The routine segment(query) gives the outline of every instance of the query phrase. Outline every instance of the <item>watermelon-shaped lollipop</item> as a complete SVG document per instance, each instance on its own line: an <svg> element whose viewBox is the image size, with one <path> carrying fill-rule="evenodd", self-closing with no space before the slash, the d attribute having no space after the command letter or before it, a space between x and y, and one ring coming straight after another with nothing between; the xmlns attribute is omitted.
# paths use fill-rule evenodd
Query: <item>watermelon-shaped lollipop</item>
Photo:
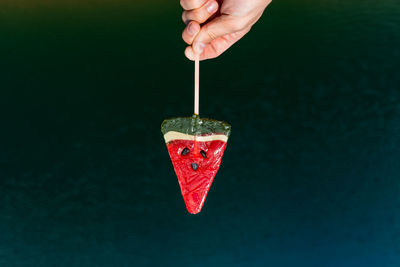
<svg viewBox="0 0 400 267"><path fill-rule="evenodd" d="M226 147L228 138L230 134L231 127L228 123L211 119L199 118L199 61L195 60L195 114L191 117L181 117L164 120L161 126L161 130L163 134L180 186L183 197L188 211L193 214L199 213L201 210L213 180L220 166L223 154Z"/></svg>
<svg viewBox="0 0 400 267"><path fill-rule="evenodd" d="M231 129L230 125L225 122L218 121L210 119L202 119L195 115L192 117L184 117L165 120L162 124L161 128L176 174L178 178L182 194L188 211L193 214L200 212L208 192L215 176L220 166L223 155Z"/></svg>

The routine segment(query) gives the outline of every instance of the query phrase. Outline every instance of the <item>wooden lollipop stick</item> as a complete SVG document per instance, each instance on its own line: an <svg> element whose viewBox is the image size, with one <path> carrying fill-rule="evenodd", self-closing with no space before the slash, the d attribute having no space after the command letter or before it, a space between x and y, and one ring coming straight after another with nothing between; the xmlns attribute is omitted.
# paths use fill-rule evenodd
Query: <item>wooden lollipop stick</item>
<svg viewBox="0 0 400 267"><path fill-rule="evenodd" d="M194 106L194 113L195 115L199 115L199 56L197 56L195 60L195 87ZM195 135L194 142L194 154L198 157L200 157L197 140L196 136Z"/></svg>
<svg viewBox="0 0 400 267"><path fill-rule="evenodd" d="M199 57L196 57L195 64L195 88L194 105L194 113L195 115L199 115Z"/></svg>

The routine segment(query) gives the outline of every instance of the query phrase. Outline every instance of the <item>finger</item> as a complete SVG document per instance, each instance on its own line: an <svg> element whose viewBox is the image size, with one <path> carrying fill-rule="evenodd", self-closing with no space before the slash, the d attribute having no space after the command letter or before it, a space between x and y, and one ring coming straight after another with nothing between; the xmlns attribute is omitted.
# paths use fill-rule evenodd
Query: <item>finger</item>
<svg viewBox="0 0 400 267"><path fill-rule="evenodd" d="M213 14L215 14L218 9L218 4L219 3L214 0L209 0L206 4L201 7L197 9L186 11L184 11L182 15L182 19L186 24L190 21L196 21L199 23L203 23L207 21Z"/></svg>
<svg viewBox="0 0 400 267"><path fill-rule="evenodd" d="M207 0L180 0L180 3L183 9L186 10L191 10L199 8L204 5Z"/></svg>
<svg viewBox="0 0 400 267"><path fill-rule="evenodd" d="M246 34L250 31L251 27L249 27L245 29L244 30L223 36L218 38L214 40L204 48L204 50L202 54L200 54L200 60L212 59L217 57L223 53L239 40ZM190 46L186 48L185 53L186 57L191 60L195 60L196 54L191 46Z"/></svg>
<svg viewBox="0 0 400 267"><path fill-rule="evenodd" d="M201 54L204 48L214 40L220 37L230 34L238 32L244 30L246 25L239 19L232 17L228 15L223 15L214 19L208 23L203 26L193 42L193 49L197 54Z"/></svg>
<svg viewBox="0 0 400 267"><path fill-rule="evenodd" d="M184 30L182 34L182 39L189 45L191 45L195 37L198 33L200 30L200 24L195 21L191 21Z"/></svg>
<svg viewBox="0 0 400 267"><path fill-rule="evenodd" d="M195 54L193 49L192 46L188 46L185 50L184 53L187 58L192 61L196 60L195 59ZM203 60L203 55L201 55L199 59L202 60Z"/></svg>

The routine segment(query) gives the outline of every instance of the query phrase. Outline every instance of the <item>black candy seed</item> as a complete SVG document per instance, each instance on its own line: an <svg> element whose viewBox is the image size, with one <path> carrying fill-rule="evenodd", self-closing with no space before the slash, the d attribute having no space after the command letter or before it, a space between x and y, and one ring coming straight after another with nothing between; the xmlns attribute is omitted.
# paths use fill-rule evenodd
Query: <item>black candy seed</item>
<svg viewBox="0 0 400 267"><path fill-rule="evenodd" d="M207 157L206 152L202 150L201 149L200 153L203 157L204 158L206 159Z"/></svg>
<svg viewBox="0 0 400 267"><path fill-rule="evenodd" d="M196 171L198 168L198 164L194 163L191 163L191 166L194 171Z"/></svg>
<svg viewBox="0 0 400 267"><path fill-rule="evenodd" d="M190 152L188 148L184 148L182 152L181 153L182 156L184 156L188 154Z"/></svg>

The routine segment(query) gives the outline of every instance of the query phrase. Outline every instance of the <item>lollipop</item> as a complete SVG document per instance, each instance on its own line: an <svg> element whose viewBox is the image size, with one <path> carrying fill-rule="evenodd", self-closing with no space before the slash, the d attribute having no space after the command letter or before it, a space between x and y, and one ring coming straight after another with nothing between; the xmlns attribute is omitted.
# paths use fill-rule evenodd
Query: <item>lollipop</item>
<svg viewBox="0 0 400 267"><path fill-rule="evenodd" d="M212 183L215 176L220 166L229 135L231 131L231 127L228 123L211 119L199 118L199 61L195 60L195 108L193 117L180 117L163 120L161 127L171 160L180 185L181 190L188 212L195 214L200 212Z"/></svg>

